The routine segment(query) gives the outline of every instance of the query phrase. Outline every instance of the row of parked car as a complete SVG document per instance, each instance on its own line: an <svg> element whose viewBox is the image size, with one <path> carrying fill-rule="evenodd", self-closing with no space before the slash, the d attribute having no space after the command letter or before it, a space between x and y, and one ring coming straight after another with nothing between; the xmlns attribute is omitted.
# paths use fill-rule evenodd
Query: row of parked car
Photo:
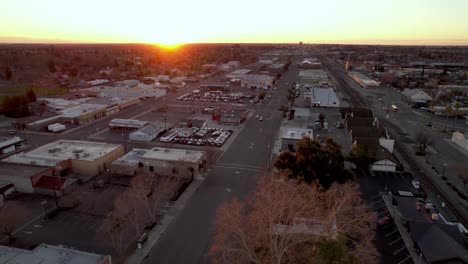
<svg viewBox="0 0 468 264"><path fill-rule="evenodd" d="M197 128L193 128L195 133L189 137L182 137L179 135L179 131L174 131L167 135L160 138L160 142L170 142L182 144L194 145L198 145L205 146L205 145L218 146L218 147L222 146L232 133L232 130L227 130L211 128L203 128L198 130ZM212 132L208 139L203 139L209 132Z"/></svg>

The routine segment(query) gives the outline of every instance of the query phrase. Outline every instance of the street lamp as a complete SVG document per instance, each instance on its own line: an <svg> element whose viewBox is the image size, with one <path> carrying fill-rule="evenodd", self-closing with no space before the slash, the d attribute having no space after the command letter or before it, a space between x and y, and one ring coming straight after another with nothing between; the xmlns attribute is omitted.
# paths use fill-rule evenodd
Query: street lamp
<svg viewBox="0 0 468 264"><path fill-rule="evenodd" d="M442 177L444 177L445 170L447 166L447 164L445 163L443 164Z"/></svg>

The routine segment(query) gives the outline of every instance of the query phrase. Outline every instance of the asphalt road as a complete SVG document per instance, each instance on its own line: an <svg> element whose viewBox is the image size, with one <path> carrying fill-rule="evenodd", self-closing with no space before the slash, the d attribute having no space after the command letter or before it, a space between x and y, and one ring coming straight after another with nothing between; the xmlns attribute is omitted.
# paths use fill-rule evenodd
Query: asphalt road
<svg viewBox="0 0 468 264"><path fill-rule="evenodd" d="M209 263L208 251L213 229L213 221L215 217L217 207L230 198L235 197L244 198L253 191L256 181L259 176L269 164L271 150L281 122L281 114L278 108L281 104L287 104L287 90L296 79L297 67L293 62L290 68L283 76L277 85L278 90L269 101L257 107L256 113L263 117L263 122L253 118L249 119L244 129L237 137L226 152L221 156L211 172L184 209L169 228L166 233L150 252L144 263L153 264L153 263L164 264Z"/></svg>

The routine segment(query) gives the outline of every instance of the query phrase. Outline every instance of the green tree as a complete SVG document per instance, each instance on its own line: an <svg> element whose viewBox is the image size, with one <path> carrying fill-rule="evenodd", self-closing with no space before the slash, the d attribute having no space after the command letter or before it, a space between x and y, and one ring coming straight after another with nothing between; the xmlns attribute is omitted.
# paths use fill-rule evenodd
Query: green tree
<svg viewBox="0 0 468 264"><path fill-rule="evenodd" d="M356 146L358 147L353 148L347 158L347 160L355 164L357 167L362 168L368 168L370 164L371 164L376 161L375 160L372 156L367 149L361 146Z"/></svg>
<svg viewBox="0 0 468 264"><path fill-rule="evenodd" d="M319 240L316 244L316 248L314 254L316 260L318 264L356 264L360 263L358 258L354 255L350 248L347 247L346 243L346 239L344 236L340 236L337 240L329 239L323 239Z"/></svg>
<svg viewBox="0 0 468 264"><path fill-rule="evenodd" d="M260 100L263 100L267 94L266 91L262 91L258 94L260 95L258 95Z"/></svg>
<svg viewBox="0 0 468 264"><path fill-rule="evenodd" d="M309 184L316 180L324 187L327 188L334 182L344 182L351 178L351 174L344 169L344 157L341 150L341 146L328 137L322 145L317 141L313 140L308 137L303 137L297 144L297 148L295 152L285 151L280 154L274 164L276 168L283 172L287 173L289 178L293 178L302 180Z"/></svg>

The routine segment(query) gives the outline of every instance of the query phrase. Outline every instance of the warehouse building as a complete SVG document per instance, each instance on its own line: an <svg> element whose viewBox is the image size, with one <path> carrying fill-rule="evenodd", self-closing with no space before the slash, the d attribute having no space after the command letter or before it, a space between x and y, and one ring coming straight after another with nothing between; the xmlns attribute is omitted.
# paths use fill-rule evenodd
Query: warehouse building
<svg viewBox="0 0 468 264"><path fill-rule="evenodd" d="M109 124L109 128L115 130L125 130L130 131L139 129L145 126L150 122L146 121L143 121L132 119L112 119L110 123Z"/></svg>
<svg viewBox="0 0 468 264"><path fill-rule="evenodd" d="M333 88L313 88L311 91L311 106L314 107L340 107L340 102Z"/></svg>
<svg viewBox="0 0 468 264"><path fill-rule="evenodd" d="M45 156L51 159L49 160L54 160L55 158L65 160L70 158L72 165L72 171L79 174L86 180L99 174L106 171L111 163L116 159L124 154L124 148L120 145L95 142L72 140L59 140L40 147L29 152L22 159L29 159L29 165L43 161Z"/></svg>
<svg viewBox="0 0 468 264"><path fill-rule="evenodd" d="M129 133L129 138L130 140L139 141L149 142L153 140L160 135L165 131L165 126L163 123L159 122L152 122L130 134Z"/></svg>
<svg viewBox="0 0 468 264"><path fill-rule="evenodd" d="M361 87L366 88L374 88L379 87L379 83L374 80L371 79L363 74L359 72L353 71L351 71L348 73L350 77L358 83Z"/></svg>

